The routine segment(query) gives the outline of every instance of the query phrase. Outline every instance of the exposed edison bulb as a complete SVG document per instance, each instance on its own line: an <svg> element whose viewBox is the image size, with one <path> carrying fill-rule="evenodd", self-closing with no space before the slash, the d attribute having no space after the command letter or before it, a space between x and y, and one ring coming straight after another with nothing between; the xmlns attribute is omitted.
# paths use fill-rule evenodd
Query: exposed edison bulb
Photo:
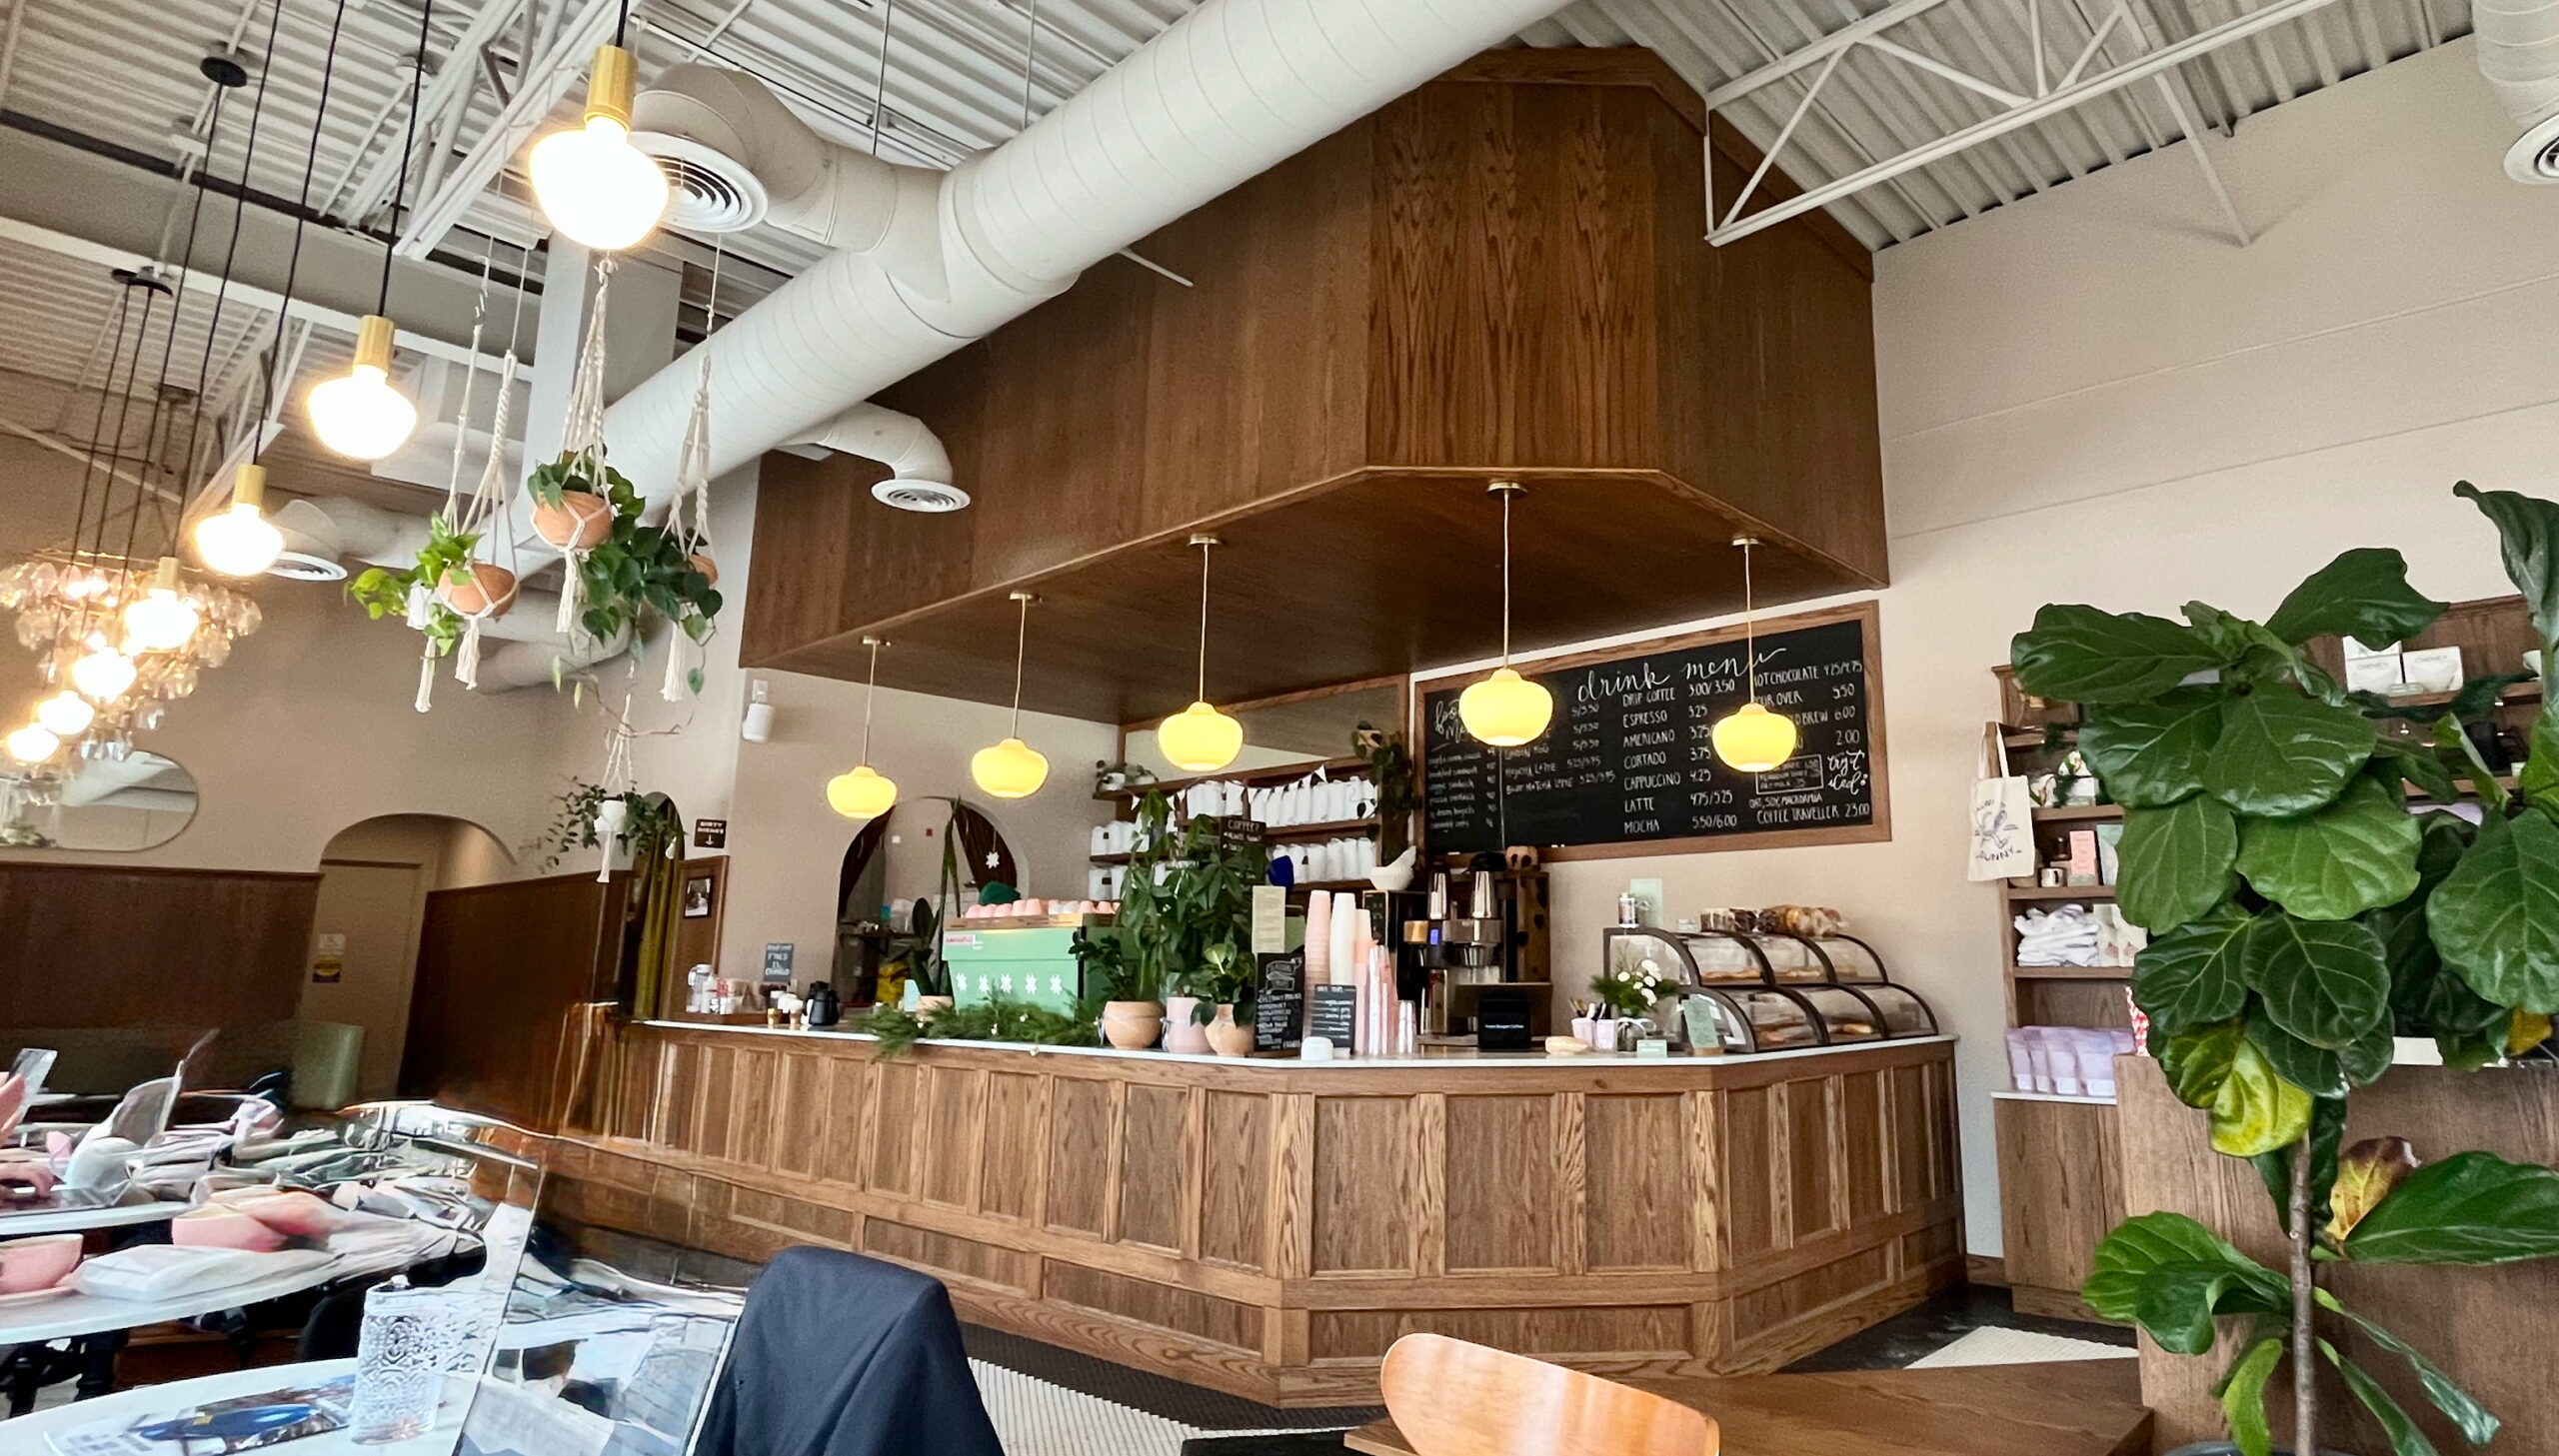
<svg viewBox="0 0 2559 1456"><path fill-rule="evenodd" d="M533 148L529 160L532 184L543 212L557 230L590 250L619 251L640 242L657 226L670 200L669 184L658 163L631 143L629 126L634 86L634 62L630 52L609 44L599 48L591 75L589 97L582 128L552 133Z"/></svg>
<svg viewBox="0 0 2559 1456"><path fill-rule="evenodd" d="M193 539L198 557L207 569L226 576L248 578L263 574L278 561L285 543L279 530L264 519L262 511L266 473L264 466L246 462L235 473L232 500L226 511L205 517L195 526Z"/></svg>
<svg viewBox="0 0 2559 1456"><path fill-rule="evenodd" d="M70 676L74 687L91 702L103 705L118 699L132 687L138 670L131 658L102 643L97 643L71 666Z"/></svg>
<svg viewBox="0 0 2559 1456"><path fill-rule="evenodd" d="M38 703L34 712L35 723L61 738L75 737L86 730L95 719L95 709L74 691L65 690Z"/></svg>
<svg viewBox="0 0 2559 1456"><path fill-rule="evenodd" d="M308 419L324 445L334 452L361 461L378 460L399 449L417 426L417 408L389 382L394 324L386 317L369 314L361 321L355 358L348 374L323 382L311 391L306 404Z"/></svg>
<svg viewBox="0 0 2559 1456"><path fill-rule="evenodd" d="M865 763L829 780L826 789L829 806L841 815L855 819L871 819L889 811L897 799L897 784Z"/></svg>
<svg viewBox="0 0 2559 1456"><path fill-rule="evenodd" d="M971 765L973 780L986 792L999 798L1025 798L1036 792L1044 783L1049 771L1049 759L1018 736L1009 736L998 743L978 750L973 756Z"/></svg>
<svg viewBox="0 0 2559 1456"><path fill-rule="evenodd" d="M17 761L31 764L41 762L48 758L59 748L61 740L56 733L38 723L30 723L9 733L5 741L7 751Z"/></svg>
<svg viewBox="0 0 2559 1456"><path fill-rule="evenodd" d="M1552 695L1543 685L1522 677L1506 665L1464 690L1459 699L1459 717L1470 735L1493 746L1516 746L1530 742L1545 731L1552 715Z"/></svg>
<svg viewBox="0 0 2559 1456"><path fill-rule="evenodd" d="M1793 755L1798 739L1796 727L1787 717L1771 713L1757 702L1749 702L1712 726L1710 735L1715 754L1734 770L1755 773L1766 772L1778 767Z"/></svg>
<svg viewBox="0 0 2559 1456"><path fill-rule="evenodd" d="M1166 719L1158 728L1158 748L1172 764L1191 772L1212 772L1224 767L1234 760L1243 745L1244 730L1240 722L1203 701L1197 701L1187 709Z"/></svg>
<svg viewBox="0 0 2559 1456"><path fill-rule="evenodd" d="M197 607L179 595L178 563L174 557L163 557L153 583L143 597L127 605L122 616L129 651L174 651L183 647L195 636L201 620Z"/></svg>

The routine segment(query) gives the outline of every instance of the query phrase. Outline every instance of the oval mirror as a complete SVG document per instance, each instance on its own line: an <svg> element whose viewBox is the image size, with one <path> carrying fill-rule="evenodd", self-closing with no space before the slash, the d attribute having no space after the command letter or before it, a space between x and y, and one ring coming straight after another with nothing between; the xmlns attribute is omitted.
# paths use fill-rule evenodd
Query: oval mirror
<svg viewBox="0 0 2559 1456"><path fill-rule="evenodd" d="M0 779L0 847L127 852L153 848L172 839L188 826L198 808L197 786L187 769L167 757L137 749L116 760L79 760L72 776L59 780Z"/></svg>

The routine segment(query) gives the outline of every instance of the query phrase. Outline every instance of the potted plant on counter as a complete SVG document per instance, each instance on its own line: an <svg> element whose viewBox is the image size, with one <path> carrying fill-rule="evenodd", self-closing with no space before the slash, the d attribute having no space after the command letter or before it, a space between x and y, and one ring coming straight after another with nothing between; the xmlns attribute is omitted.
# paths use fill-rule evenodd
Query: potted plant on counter
<svg viewBox="0 0 2559 1456"><path fill-rule="evenodd" d="M1098 992L1106 997L1099 1022L1108 1044L1123 1050L1142 1050L1154 1046L1163 1029L1165 1007L1161 1004L1161 984L1129 955L1121 930L1115 927L1080 927L1071 939L1071 950L1078 961L1088 996Z"/></svg>
<svg viewBox="0 0 2559 1456"><path fill-rule="evenodd" d="M2494 1264L2559 1256L2559 1171L2470 1150L2419 1161L2409 1141L2383 1136L2340 1150L2348 1097L2390 1070L2396 1032L2432 1035L2448 1066L2473 1069L2530 1051L2550 1036L2559 985L2559 706L2544 706L2513 790L2490 771L2457 714L2444 714L2426 741L2391 739L2303 647L2323 635L2394 644L2430 626L2445 608L2410 589L2397 551L2349 550L2295 589L2262 625L2196 602L2183 621L2050 605L2015 643L2011 662L2025 692L2085 705L2080 743L2110 798L2126 805L2117 896L2126 916L2152 932L2131 980L2161 1072L2177 1098L2207 1113L2214 1148L2255 1162L2289 1246L2289 1269L2268 1269L2192 1217L2149 1211L2122 1223L2100 1246L2083 1297L2098 1314L2138 1324L2166 1351L2200 1356L2233 1335L2217 1389L2236 1451L2263 1456L2273 1447L2264 1391L2290 1355L2295 1449L2322 1450L2318 1368L2330 1366L2399 1456L2433 1456L2436 1448L2401 1402L2357 1360L2367 1348L2406 1363L2425 1399L2473 1446L2494 1436L2499 1421L2425 1356L2319 1285L2320 1270L2340 1264ZM2493 520L2549 662L2559 653L2559 505L2459 486ZM2408 810L2406 784L2448 802L2465 778L2483 801L2482 821Z"/></svg>
<svg viewBox="0 0 2559 1456"><path fill-rule="evenodd" d="M1247 1057L1255 1047L1251 1004L1257 978L1252 958L1243 945L1222 939L1205 947L1203 968L1190 981L1202 994L1193 1016L1203 1023L1208 1047L1220 1056Z"/></svg>
<svg viewBox="0 0 2559 1456"><path fill-rule="evenodd" d="M1137 832L1119 918L1132 962L1153 984L1169 992L1166 1049L1200 1054L1211 1049L1202 1027L1214 1017L1198 991L1215 988L1209 976L1212 946L1226 946L1219 964L1251 963L1247 951L1252 887L1267 873L1268 860L1257 845L1227 842L1219 819L1199 815L1177 829L1171 827L1171 803L1161 791L1152 791L1139 804Z"/></svg>

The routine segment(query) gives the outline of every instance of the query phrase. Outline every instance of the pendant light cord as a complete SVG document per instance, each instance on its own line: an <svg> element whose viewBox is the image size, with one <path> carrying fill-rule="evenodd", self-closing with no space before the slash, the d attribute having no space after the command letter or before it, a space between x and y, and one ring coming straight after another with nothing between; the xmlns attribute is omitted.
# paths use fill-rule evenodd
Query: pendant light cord
<svg viewBox="0 0 2559 1456"><path fill-rule="evenodd" d="M424 0L418 32L418 45L413 60L410 102L405 126L400 163L391 202L390 236L386 236L375 314L387 317L395 251L406 202L431 31L434 0Z"/></svg>
<svg viewBox="0 0 2559 1456"><path fill-rule="evenodd" d="M157 370L152 412L148 421L134 513L129 525L125 555L130 570L138 541L140 515L151 496L150 483L160 474L165 454L164 422L175 435L175 414L169 411L168 380L201 223L210 169L219 145L224 101L230 88L217 86L209 108L202 161L192 170L194 190L183 244L179 253L172 306ZM178 521L173 521L167 555L176 553ZM198 392L203 387L200 370Z"/></svg>
<svg viewBox="0 0 2559 1456"><path fill-rule="evenodd" d="M861 763L868 765L872 736L873 707L876 699L877 669L880 645L876 640L869 644L870 650L869 678L866 693Z"/></svg>
<svg viewBox="0 0 2559 1456"><path fill-rule="evenodd" d="M1020 610L1018 625L1016 678L1014 686L1011 736L1020 738L1020 722L1025 660L1027 653L1027 620L1030 601L1026 596L1019 604Z"/></svg>
<svg viewBox="0 0 2559 1456"><path fill-rule="evenodd" d="M1512 586L1511 537L1511 503L1513 492L1504 492L1502 496L1502 611L1501 660L1504 667L1509 666L1511 651L1511 608Z"/></svg>
<svg viewBox="0 0 2559 1456"><path fill-rule="evenodd" d="M1755 608L1751 571L1752 544L1745 541L1742 545L1745 597L1745 659L1749 690L1749 702L1756 704Z"/></svg>
<svg viewBox="0 0 2559 1456"><path fill-rule="evenodd" d="M1028 0L1028 31L1023 71L1022 100L1022 129L1028 131L1032 121L1032 92L1037 43L1040 35L1038 0Z"/></svg>
<svg viewBox="0 0 2559 1456"><path fill-rule="evenodd" d="M618 48L625 48L630 7L627 0L621 0L617 10L617 18L613 44Z"/></svg>
<svg viewBox="0 0 2559 1456"><path fill-rule="evenodd" d="M262 398L262 420L253 435L252 463L262 461L266 434L263 417L274 414L277 374L282 362L283 343L307 222L310 192L334 74L335 57L342 32L347 0L337 0L324 60L304 174L298 196L293 237L284 288L278 306Z"/></svg>
<svg viewBox="0 0 2559 1456"><path fill-rule="evenodd" d="M1203 541L1201 545L1203 559L1199 645L1199 682L1198 701L1206 703L1206 656L1209 632L1210 588L1210 555L1214 543Z"/></svg>
<svg viewBox="0 0 2559 1456"><path fill-rule="evenodd" d="M239 185L234 195L235 207L200 361L184 459L191 463L195 458L203 420L204 405L213 383L209 377L241 234L251 168L254 158L285 0L276 0L271 16L241 159ZM209 144L206 161L209 167L214 157Z"/></svg>

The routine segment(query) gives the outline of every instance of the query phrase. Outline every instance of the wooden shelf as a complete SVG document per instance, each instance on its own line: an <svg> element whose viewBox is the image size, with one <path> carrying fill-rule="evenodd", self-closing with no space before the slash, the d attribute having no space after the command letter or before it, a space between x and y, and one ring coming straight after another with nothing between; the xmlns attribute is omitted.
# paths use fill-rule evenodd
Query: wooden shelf
<svg viewBox="0 0 2559 1456"><path fill-rule="evenodd" d="M2079 804L2036 807L2030 811L2035 822L2101 821L2120 820L2125 811L2121 804Z"/></svg>
<svg viewBox="0 0 2559 1456"><path fill-rule="evenodd" d="M1367 769L1367 760L1353 754L1329 759L1308 761L1290 765L1235 771L1223 771L1180 778L1161 779L1116 790L1098 790L1092 795L1097 801L1114 802L1139 798L1152 791L1163 791L1171 797L1203 781L1240 782L1250 786L1268 786L1287 783L1321 770L1333 774Z"/></svg>
<svg viewBox="0 0 2559 1456"><path fill-rule="evenodd" d="M2426 692L2400 696L2378 695L2393 707L2437 707L2447 705L2459 696L2458 692ZM2500 705L2538 704L2543 700L2544 692L2540 682L2511 685L2500 694L2498 701Z"/></svg>
<svg viewBox="0 0 2559 1456"><path fill-rule="evenodd" d="M2007 967L2014 976L2023 979L2108 981L2129 979L2135 968L2130 966L2101 966L2033 965L2012 963Z"/></svg>
<svg viewBox="0 0 2559 1456"><path fill-rule="evenodd" d="M2118 1098L2040 1092L2011 1089L1993 1091L1992 1098L1998 1101L2037 1102L2078 1105L2113 1107L2118 1104Z"/></svg>
<svg viewBox="0 0 2559 1456"><path fill-rule="evenodd" d="M1287 887L1293 891L1353 892L1370 890L1375 887L1362 877L1355 879L1301 881Z"/></svg>
<svg viewBox="0 0 2559 1456"><path fill-rule="evenodd" d="M2116 885L2003 886L2003 896L2012 901L2064 901L2077 899L2096 900L2112 900L2116 893Z"/></svg>

